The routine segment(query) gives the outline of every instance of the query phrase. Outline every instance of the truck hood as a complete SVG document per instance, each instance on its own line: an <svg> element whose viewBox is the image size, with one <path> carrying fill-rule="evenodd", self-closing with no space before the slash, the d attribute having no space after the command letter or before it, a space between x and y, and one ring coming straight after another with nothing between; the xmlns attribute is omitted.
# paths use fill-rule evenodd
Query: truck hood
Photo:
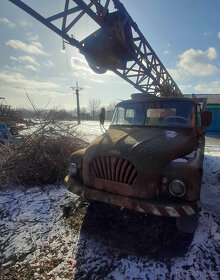
<svg viewBox="0 0 220 280"><path fill-rule="evenodd" d="M102 156L113 156L126 159L132 162L139 171L148 172L154 172L154 168L159 169L169 161L187 154L196 148L196 139L192 132L192 129L175 128L175 129L148 127L123 127L119 128L111 128L103 135L90 144L86 152L85 158L89 161L91 158Z"/></svg>
<svg viewBox="0 0 220 280"><path fill-rule="evenodd" d="M98 138L93 142L89 146L86 150L83 160L83 176L84 184L109 192L116 193L120 195L141 198L155 198L159 190L160 183L163 169L169 161L178 158L187 154L196 148L196 138L193 134L192 129L173 129L149 127L111 127L106 133ZM121 184L122 181L128 179L130 183L131 174L124 177L123 169L120 162L120 167L106 164L110 156L112 162L125 160L134 166L136 177L131 185ZM106 179L100 181L92 170L94 161L100 163L100 170L107 173L102 176ZM113 182L108 179L107 172L115 172L117 179ZM119 178L117 172L122 172ZM124 179L121 181L121 175Z"/></svg>

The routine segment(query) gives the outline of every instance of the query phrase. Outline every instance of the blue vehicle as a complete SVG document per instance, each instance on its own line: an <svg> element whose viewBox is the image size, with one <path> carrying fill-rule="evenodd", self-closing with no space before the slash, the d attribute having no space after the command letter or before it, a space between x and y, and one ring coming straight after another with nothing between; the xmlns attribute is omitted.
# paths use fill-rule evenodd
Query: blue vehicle
<svg viewBox="0 0 220 280"><path fill-rule="evenodd" d="M17 144L17 141L16 136L12 135L7 125L8 124L0 124L0 143L4 144L5 145L9 145L11 142L15 144L16 142Z"/></svg>

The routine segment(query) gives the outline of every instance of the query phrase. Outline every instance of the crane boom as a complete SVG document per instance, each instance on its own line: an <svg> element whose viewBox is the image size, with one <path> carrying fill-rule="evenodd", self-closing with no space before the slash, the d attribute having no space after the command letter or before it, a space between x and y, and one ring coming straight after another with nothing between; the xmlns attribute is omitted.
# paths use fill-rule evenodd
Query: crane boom
<svg viewBox="0 0 220 280"><path fill-rule="evenodd" d="M161 95L168 90L170 95L175 96L182 96L181 91L164 66L123 5L119 0L63 0L64 4L63 11L46 17L36 11L21 0L8 0L29 14L56 33L67 43L78 48L81 53L85 56L90 67L97 73L103 73L110 70L134 86L135 88L143 93L149 93L157 95ZM83 19L87 14L100 28L82 40L75 39L71 34L71 29Z"/></svg>

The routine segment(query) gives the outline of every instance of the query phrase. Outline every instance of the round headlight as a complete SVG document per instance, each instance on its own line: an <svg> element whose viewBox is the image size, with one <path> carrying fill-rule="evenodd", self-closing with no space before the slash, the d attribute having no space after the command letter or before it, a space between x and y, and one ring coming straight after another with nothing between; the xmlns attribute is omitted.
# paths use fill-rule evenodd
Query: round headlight
<svg viewBox="0 0 220 280"><path fill-rule="evenodd" d="M69 174L72 175L76 175L78 171L77 164L75 163L70 163L69 168Z"/></svg>
<svg viewBox="0 0 220 280"><path fill-rule="evenodd" d="M184 196L186 192L186 188L185 183L180 180L176 179L172 181L169 185L169 190L171 194L175 196L180 197Z"/></svg>

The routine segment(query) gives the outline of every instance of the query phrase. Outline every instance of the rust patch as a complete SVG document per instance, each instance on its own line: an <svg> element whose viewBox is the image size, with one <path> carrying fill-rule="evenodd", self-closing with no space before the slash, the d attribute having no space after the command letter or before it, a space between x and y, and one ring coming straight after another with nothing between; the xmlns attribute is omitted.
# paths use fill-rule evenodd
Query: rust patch
<svg viewBox="0 0 220 280"><path fill-rule="evenodd" d="M128 197L129 191L132 195L132 186L120 183L113 182L96 178L95 181L96 189L88 187L83 184L78 180L74 179L73 177L69 177L68 185L67 186L68 190L78 195L85 199L88 199L100 201L111 204L116 205L127 208L132 210L155 215L160 216L176 217L187 216L193 215L199 208L197 201L191 202L186 202L172 203L167 201L163 202L158 202L154 200L145 200L133 197ZM119 191L122 192L122 195L117 194L117 190L121 190ZM112 192L106 191L104 191L110 187Z"/></svg>
<svg viewBox="0 0 220 280"><path fill-rule="evenodd" d="M94 186L97 190L98 189L106 191L113 193L116 193L122 195L129 196L133 196L134 194L134 189L132 185L124 184L125 183L116 182L105 180L99 178L95 178L94 182Z"/></svg>

